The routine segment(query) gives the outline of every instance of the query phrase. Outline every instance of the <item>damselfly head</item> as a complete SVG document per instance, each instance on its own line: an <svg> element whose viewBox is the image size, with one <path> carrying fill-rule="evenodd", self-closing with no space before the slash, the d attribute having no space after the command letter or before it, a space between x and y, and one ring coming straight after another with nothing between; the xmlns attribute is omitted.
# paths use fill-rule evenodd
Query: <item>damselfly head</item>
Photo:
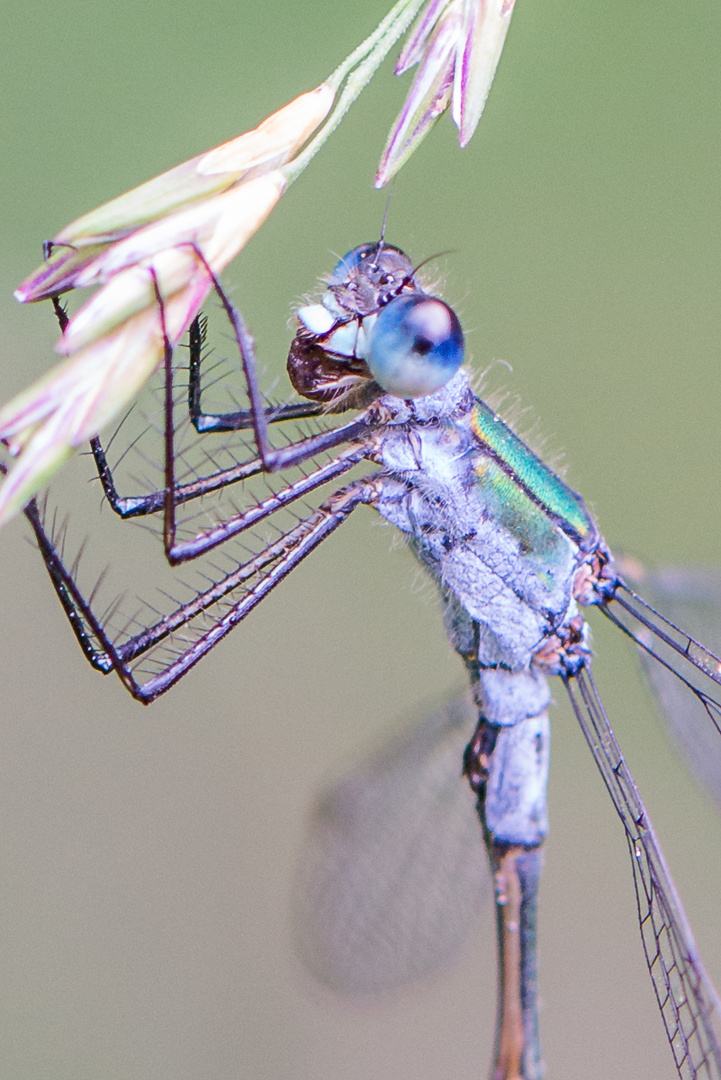
<svg viewBox="0 0 721 1080"><path fill-rule="evenodd" d="M288 356L288 373L294 388L304 397L350 407L358 402L348 400L360 391L364 402L383 391L405 398L421 397L436 392L453 376L464 360L463 332L454 310L441 299L427 295L416 279L414 265L400 249L382 241L357 246L339 261L329 277L320 303L303 306L298 311L298 328Z"/></svg>
<svg viewBox="0 0 721 1080"><path fill-rule="evenodd" d="M401 293L418 291L413 265L406 255L398 248L381 241L360 245L349 252L339 261L328 279L328 287L322 303L331 310L337 309L338 314L364 317L375 312Z"/></svg>

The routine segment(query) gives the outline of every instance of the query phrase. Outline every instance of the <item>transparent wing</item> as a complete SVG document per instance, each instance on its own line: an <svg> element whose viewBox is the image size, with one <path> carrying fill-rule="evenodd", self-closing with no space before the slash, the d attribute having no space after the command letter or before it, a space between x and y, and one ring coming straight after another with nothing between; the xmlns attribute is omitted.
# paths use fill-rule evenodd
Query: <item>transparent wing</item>
<svg viewBox="0 0 721 1080"><path fill-rule="evenodd" d="M452 959L459 952L492 889L471 790L461 776L463 752L477 721L469 699L458 699L389 739L382 747L328 786L318 800L310 820L295 892L295 937L302 959L319 980L341 994L379 995L427 974Z"/></svg>
<svg viewBox="0 0 721 1080"><path fill-rule="evenodd" d="M571 703L625 830L633 868L640 928L646 960L678 1073L682 1080L721 1080L721 1003L702 965L690 927L647 811L616 740L589 670L585 669L566 683Z"/></svg>
<svg viewBox="0 0 721 1080"><path fill-rule="evenodd" d="M721 738L698 701L672 673L642 650L641 657L646 674L660 703L662 714L672 736L692 772L721 805ZM721 568L703 567L667 567L646 575L644 579L644 589L670 619L682 626L717 654L721 653ZM701 685L701 675L695 678L695 685Z"/></svg>

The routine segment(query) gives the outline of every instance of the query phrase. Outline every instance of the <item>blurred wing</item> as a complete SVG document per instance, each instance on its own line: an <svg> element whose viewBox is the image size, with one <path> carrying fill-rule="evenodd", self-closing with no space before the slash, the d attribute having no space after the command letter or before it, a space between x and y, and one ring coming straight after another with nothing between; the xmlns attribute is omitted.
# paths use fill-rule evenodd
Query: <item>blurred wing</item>
<svg viewBox="0 0 721 1080"><path fill-rule="evenodd" d="M394 990L450 961L460 950L490 891L490 878L472 794L461 775L463 752L477 722L470 701L460 698L395 737L324 790L313 811L301 859L295 896L295 935L299 953L309 969L323 983L340 994L377 995Z"/></svg>
<svg viewBox="0 0 721 1080"><path fill-rule="evenodd" d="M721 736L698 701L674 675L646 653L641 652L643 666L661 706L662 713L673 738L692 772L704 785L717 801L721 804ZM649 573L642 586L666 617L683 628L717 655L721 654L721 569L709 567L668 567ZM703 685L700 675L695 681L698 686Z"/></svg>

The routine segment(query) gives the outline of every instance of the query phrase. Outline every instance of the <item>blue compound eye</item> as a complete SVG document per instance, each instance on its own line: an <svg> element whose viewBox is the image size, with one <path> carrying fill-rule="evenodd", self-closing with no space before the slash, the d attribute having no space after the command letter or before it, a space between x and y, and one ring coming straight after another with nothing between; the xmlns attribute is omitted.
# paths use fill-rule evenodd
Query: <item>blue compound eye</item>
<svg viewBox="0 0 721 1080"><path fill-rule="evenodd" d="M401 398L421 397L435 392L448 382L462 364L464 356L464 340L459 320L451 307L441 300L416 293L395 298L381 310L371 333L367 359L368 366L376 381L384 390Z"/></svg>

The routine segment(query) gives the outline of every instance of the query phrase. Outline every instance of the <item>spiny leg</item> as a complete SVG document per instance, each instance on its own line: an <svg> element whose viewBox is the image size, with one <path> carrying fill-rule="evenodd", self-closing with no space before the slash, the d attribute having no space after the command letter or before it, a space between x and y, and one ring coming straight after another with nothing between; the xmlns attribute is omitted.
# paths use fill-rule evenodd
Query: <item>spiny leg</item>
<svg viewBox="0 0 721 1080"><path fill-rule="evenodd" d="M271 448L268 431L272 411L266 412L257 378L257 365L254 340L240 311L233 305L222 286L197 247L193 246L193 250L204 265L217 295L223 306L234 333L237 347L240 354L250 406L249 426L253 429L258 454L264 472L274 472L293 464L300 464L319 449L309 450L308 443L314 440L304 440L279 449ZM315 403L300 403L299 407L289 406L289 411L278 416L278 420L295 419L299 417L320 415L322 408ZM337 440L336 430L321 434L321 441L324 435ZM338 445L338 441L332 441L322 447ZM351 422L345 429L351 429L355 426ZM366 426L361 421L359 430Z"/></svg>
<svg viewBox="0 0 721 1080"><path fill-rule="evenodd" d="M273 471L284 466L283 461L278 458L277 453L271 446L268 431L269 423L257 377L257 365L254 340L240 311L231 302L220 281L213 271L197 244L181 245L189 246L204 268L213 289L220 300L232 329L241 360L249 403L249 416L243 420L243 427L248 426L252 428L259 457L262 462L264 471ZM200 408L200 389L198 384L197 391L197 402L194 395L193 404ZM300 415L318 415L318 411L304 412ZM191 408L191 420L193 415L193 408Z"/></svg>
<svg viewBox="0 0 721 1080"><path fill-rule="evenodd" d="M256 365L253 340L240 314L234 307L198 250L194 247L194 251L202 261L231 323L242 360L252 409L219 416L223 423L205 425L203 431L225 431L253 428L259 455L255 459L181 485L176 484L174 475L175 433L174 418L172 349L164 326L164 309L158 286L153 277L160 317L163 324L165 385L164 402L165 485L163 490L140 496L123 497L119 495L107 457L98 436L91 440L91 448L106 498L115 512L123 518L141 516L164 510L168 519L168 492L174 491L173 501L176 506L256 475L299 465L318 454L356 438L367 430L368 422L364 417L276 449L270 449L267 432L269 424L319 415L324 407L316 402L302 403L267 410L263 408L255 374ZM202 334L196 318L190 330L189 401L192 420L194 407L200 408L200 360L202 349ZM166 542L166 550L172 549L174 544Z"/></svg>
<svg viewBox="0 0 721 1080"><path fill-rule="evenodd" d="M165 530L166 556L171 565L176 565L202 555L230 538L246 530L282 507L290 505L297 499L347 472L364 458L364 448L350 447L323 466L258 503L215 526L201 531L189 540L177 542L175 538L175 502L171 506L170 517L172 531Z"/></svg>
<svg viewBox="0 0 721 1080"><path fill-rule="evenodd" d="M51 580L82 650L93 666L104 672L116 671L133 698L148 704L172 686L240 622L316 547L340 525L359 504L372 501L374 492L372 479L357 481L338 491L319 508L244 563L240 564L190 601L119 644L112 640L106 628L82 593L44 525L35 500L31 501L25 509ZM207 630L144 683L136 679L131 663L214 606L254 576L257 582L226 610Z"/></svg>
<svg viewBox="0 0 721 1080"><path fill-rule="evenodd" d="M112 639L104 618L98 618L46 530L34 501L26 509L53 584L86 657L101 671L115 670L135 698L148 703L174 683L261 600L312 549L342 522L358 502L369 501L371 486L360 481L336 493L322 507L244 563L219 578L187 604L181 604L167 616L118 643ZM233 467L179 488L176 482L173 408L172 349L165 326L165 309L156 277L150 270L163 334L165 483L163 490L121 508L131 516L163 510L165 543L172 562L192 558L270 516L281 507L288 507L302 496L344 473L365 456L363 443L350 447L326 464L224 524L209 530L186 545L175 543L175 511L178 504L268 469L268 458ZM188 626L196 617L209 615L212 608L254 576L257 582L236 603L223 602L223 613L207 630L144 683L139 682L130 666L136 658L148 655L152 649L184 626L195 634L200 628ZM276 465L297 465L319 453L367 432L366 418L291 444L274 453ZM233 320L239 349L252 350L252 342L239 316ZM114 481L108 467L100 469L104 485L114 493ZM68 318L56 300L56 311L62 330ZM254 377L253 359L243 366ZM102 448L97 440L93 449L104 458Z"/></svg>
<svg viewBox="0 0 721 1080"><path fill-rule="evenodd" d="M70 320L66 310L63 308L58 296L52 296L52 302L53 308L62 334L66 328Z"/></svg>
<svg viewBox="0 0 721 1080"><path fill-rule="evenodd" d="M201 555L267 517L281 507L289 505L297 499L341 475L363 459L364 447L353 446L328 463L260 503L218 525L202 531L190 540L177 543L175 462L173 411L173 351L165 329L163 307L160 303L160 312L163 324L165 383L165 455L164 546L166 557L172 566Z"/></svg>
<svg viewBox="0 0 721 1080"><path fill-rule="evenodd" d="M99 439L93 439L91 447L105 495L113 510L123 519L146 516L163 511L165 504L165 489L157 490L142 496L120 496L117 491L114 478ZM283 458L283 467L290 467L299 465L325 451L330 450L343 443L359 439L368 431L369 423L362 417L347 424L306 438L277 451ZM176 486L174 499L176 507L266 472L259 457L206 476Z"/></svg>
<svg viewBox="0 0 721 1080"><path fill-rule="evenodd" d="M212 432L230 432L250 429L253 425L251 410L243 409L227 413L204 413L201 404L202 391L201 380L201 365L204 340L200 317L197 317L190 326L188 336L189 364L188 387L188 413L195 430L200 434ZM264 412L268 424L313 417L323 415L324 407L322 403L308 401L265 408Z"/></svg>

